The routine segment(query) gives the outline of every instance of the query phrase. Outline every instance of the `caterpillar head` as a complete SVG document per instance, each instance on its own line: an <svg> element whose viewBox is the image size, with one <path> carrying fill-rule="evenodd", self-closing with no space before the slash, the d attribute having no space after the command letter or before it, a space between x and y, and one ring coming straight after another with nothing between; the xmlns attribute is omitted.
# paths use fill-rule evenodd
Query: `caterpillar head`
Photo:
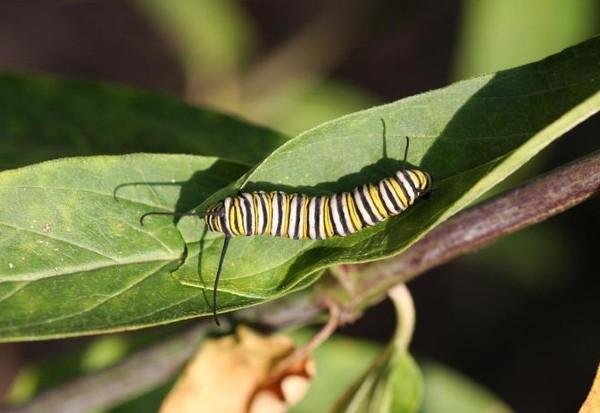
<svg viewBox="0 0 600 413"><path fill-rule="evenodd" d="M421 170L415 169L414 172L418 177L419 183L418 189L421 196L427 195L431 192L432 180L431 175L427 172Z"/></svg>
<svg viewBox="0 0 600 413"><path fill-rule="evenodd" d="M416 196L417 197L426 196L431 190L432 178L430 174L426 172L419 169L409 169L405 170L402 170L397 173L398 178L402 181L401 176L404 176L407 181L405 182L409 183Z"/></svg>

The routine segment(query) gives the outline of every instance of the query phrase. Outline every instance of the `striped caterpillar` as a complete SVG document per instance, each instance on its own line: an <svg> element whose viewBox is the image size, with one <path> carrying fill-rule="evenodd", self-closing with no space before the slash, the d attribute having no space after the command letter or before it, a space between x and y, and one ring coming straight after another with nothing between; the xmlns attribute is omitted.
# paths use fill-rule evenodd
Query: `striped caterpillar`
<svg viewBox="0 0 600 413"><path fill-rule="evenodd" d="M253 192L230 196L208 208L206 212L206 224L211 231L223 233L226 237L239 236L267 235L297 239L325 239L335 236L346 236L399 214L413 204L419 197L428 192L431 184L430 174L417 169L399 170L394 176L383 179L376 184L367 184L357 188L350 192L325 196L310 196L280 192Z"/></svg>
<svg viewBox="0 0 600 413"><path fill-rule="evenodd" d="M210 206L203 212L148 212L141 216L140 222L143 226L144 217L151 215L197 216L205 219L208 230L225 234L224 242L214 282L213 295L213 315L217 324L216 307L217 288L225 255L230 239L237 236L269 235L294 239L325 239L335 236L346 236L383 221L400 213L412 205L416 200L430 192L432 179L428 173L418 169L403 168L390 177L385 178L374 184L365 184L351 191L338 194L319 196L310 196L292 193L259 191L243 193L228 197ZM406 164L408 145L408 137L404 163Z"/></svg>

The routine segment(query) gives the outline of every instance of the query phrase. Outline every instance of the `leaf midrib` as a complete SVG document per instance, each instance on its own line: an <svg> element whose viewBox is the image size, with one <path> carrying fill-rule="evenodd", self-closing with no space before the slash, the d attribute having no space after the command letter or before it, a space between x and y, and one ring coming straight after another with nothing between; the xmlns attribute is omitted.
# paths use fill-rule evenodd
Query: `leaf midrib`
<svg viewBox="0 0 600 413"><path fill-rule="evenodd" d="M8 328L0 329L0 331L6 332L18 330L22 328L28 328L52 322L60 321L78 316L91 311L105 304L115 298L125 293L132 288L139 284L166 267L169 263L167 262L142 274L142 276L137 278L126 286L118 290L88 307L69 314L65 314L61 316L52 318L48 318L38 322L26 324L22 324L18 326Z"/></svg>
<svg viewBox="0 0 600 413"><path fill-rule="evenodd" d="M150 263L167 261L169 263L174 262L180 259L182 255L176 255L172 257L166 257L159 259L144 259L120 260L119 262L103 263L96 265L84 265L73 268L66 266L62 267L70 270L63 272L56 272L42 271L31 273L24 273L15 275L7 276L0 275L0 283L11 282L28 282L37 281L49 278L62 276L75 275L79 273L94 271L102 269L126 265Z"/></svg>

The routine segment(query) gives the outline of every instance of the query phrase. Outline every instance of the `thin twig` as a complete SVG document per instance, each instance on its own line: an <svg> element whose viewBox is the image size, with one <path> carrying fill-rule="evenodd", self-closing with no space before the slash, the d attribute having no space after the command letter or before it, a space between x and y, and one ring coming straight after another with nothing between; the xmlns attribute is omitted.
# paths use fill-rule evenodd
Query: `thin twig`
<svg viewBox="0 0 600 413"><path fill-rule="evenodd" d="M325 301L329 311L329 316L325 325L302 347L299 350L305 354L305 355L311 353L332 335L340 324L340 310L338 305L334 301L329 300Z"/></svg>
<svg viewBox="0 0 600 413"><path fill-rule="evenodd" d="M278 380L295 366L301 365L305 365L306 361L313 351L329 338L335 331L340 324L340 309L338 304L332 300L326 300L324 304L328 307L329 315L328 320L322 328L307 342L303 345L299 347L291 354L280 362L274 369L272 375L273 378L277 378Z"/></svg>

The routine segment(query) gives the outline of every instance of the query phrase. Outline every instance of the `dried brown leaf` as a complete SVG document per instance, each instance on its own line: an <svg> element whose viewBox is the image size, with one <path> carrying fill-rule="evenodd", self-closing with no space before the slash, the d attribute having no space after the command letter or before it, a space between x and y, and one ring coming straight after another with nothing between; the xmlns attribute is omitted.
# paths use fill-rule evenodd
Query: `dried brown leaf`
<svg viewBox="0 0 600 413"><path fill-rule="evenodd" d="M294 344L289 337L279 335L263 336L245 327L240 327L234 335L206 341L189 365L163 403L160 413L196 413L201 410L216 413L282 413L303 397L307 390L313 373L313 361L305 355L299 357L294 351Z"/></svg>

